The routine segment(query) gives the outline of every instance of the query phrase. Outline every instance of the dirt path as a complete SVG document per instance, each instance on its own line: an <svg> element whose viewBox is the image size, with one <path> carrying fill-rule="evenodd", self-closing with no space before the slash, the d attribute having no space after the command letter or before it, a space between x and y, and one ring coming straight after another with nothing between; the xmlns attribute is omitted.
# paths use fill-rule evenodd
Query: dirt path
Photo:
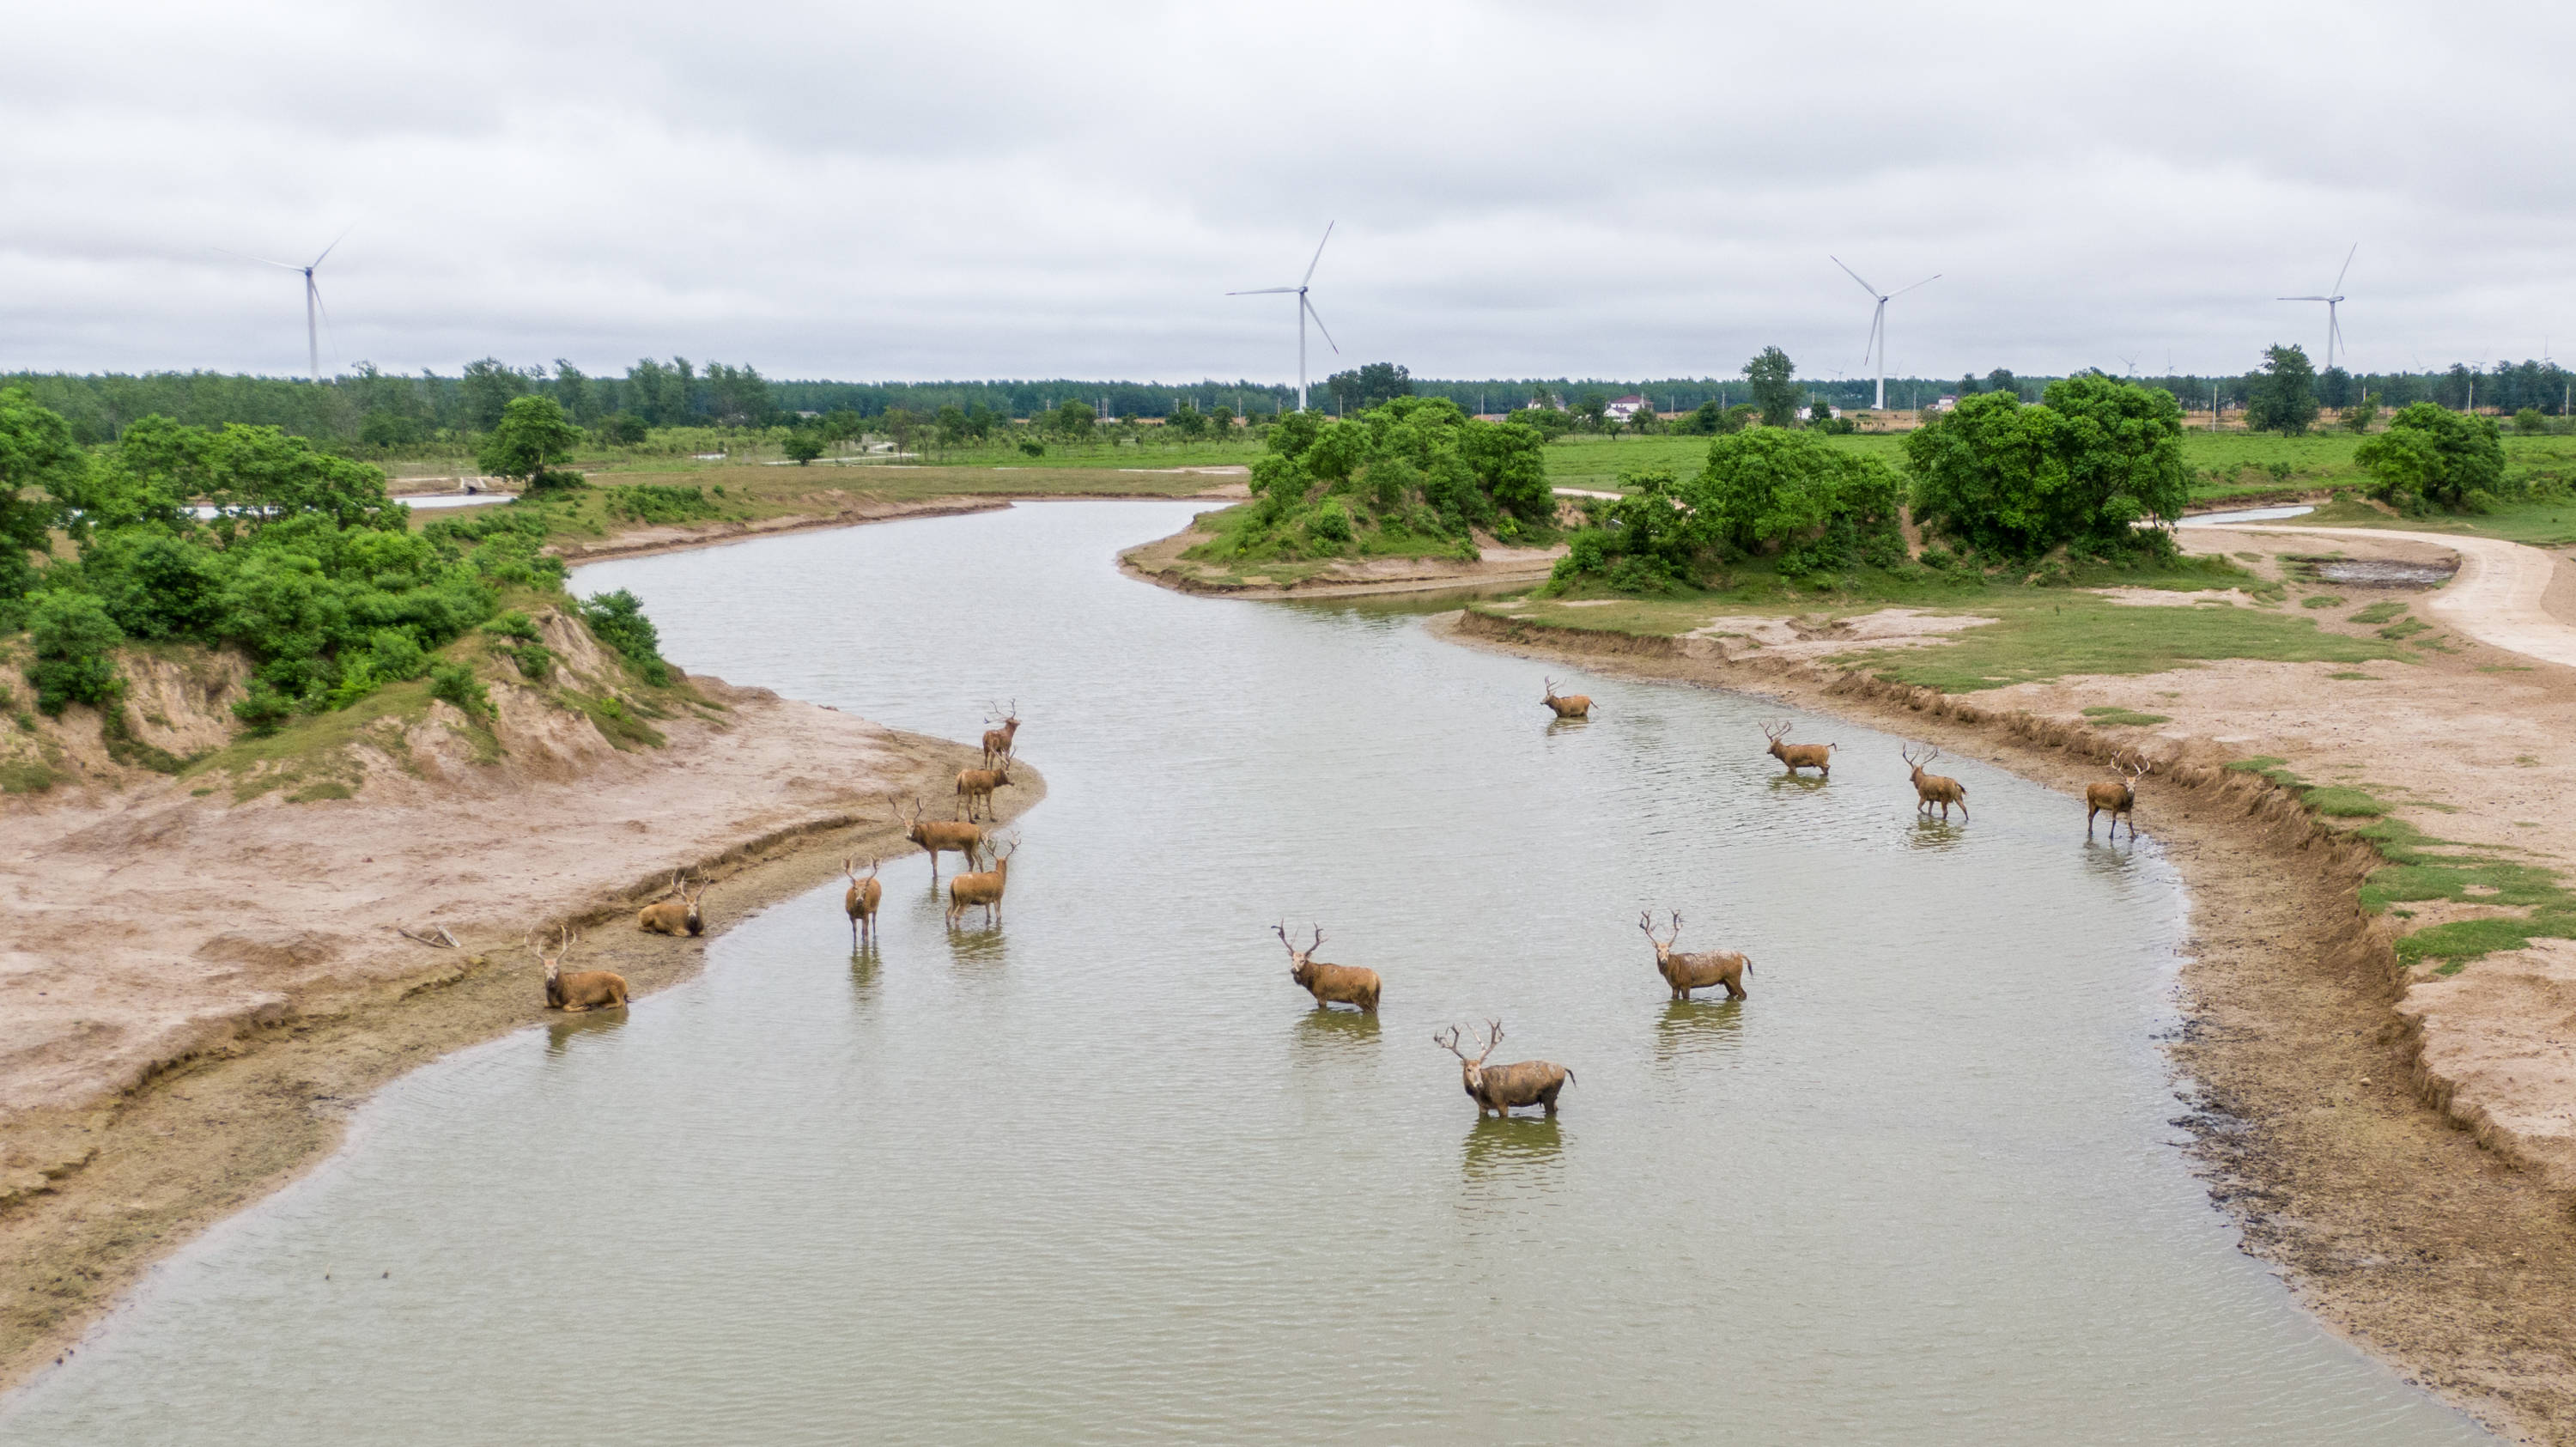
<svg viewBox="0 0 2576 1447"><path fill-rule="evenodd" d="M2315 537L2339 542L2390 540L2433 546L2451 551L2461 558L2459 577L2425 602L2423 611L2487 645L2563 666L2576 667L2576 628L2548 606L2554 588L2563 594L2560 559L2537 548L2505 540L2456 535L2369 528L2298 527L2259 523L2222 525L2207 531L2285 537Z"/></svg>

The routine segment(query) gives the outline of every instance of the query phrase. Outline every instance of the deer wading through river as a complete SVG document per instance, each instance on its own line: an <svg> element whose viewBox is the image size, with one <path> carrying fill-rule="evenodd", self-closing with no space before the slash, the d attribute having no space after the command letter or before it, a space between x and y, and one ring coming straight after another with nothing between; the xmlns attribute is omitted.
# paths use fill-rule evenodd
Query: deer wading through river
<svg viewBox="0 0 2576 1447"><path fill-rule="evenodd" d="M984 912L983 923L988 927L998 923L1001 905L1006 888L1011 854L1015 852L1016 840L1002 839L992 843L995 864L993 871L959 874L950 881L946 921L952 928L958 924L969 907L981 906Z"/></svg>
<svg viewBox="0 0 2576 1447"><path fill-rule="evenodd" d="M1587 719L1592 703L1591 697L1584 695L1559 695L1555 693L1553 677L1547 677L1543 683L1543 705L1551 709L1558 719Z"/></svg>
<svg viewBox="0 0 2576 1447"><path fill-rule="evenodd" d="M1785 764L1792 777L1803 767L1816 767L1823 778L1830 779L1831 754L1838 744L1787 744L1783 742L1792 725L1785 722L1763 727L1769 742L1767 753Z"/></svg>
<svg viewBox="0 0 2576 1447"><path fill-rule="evenodd" d="M1488 1035L1480 1052L1471 1058L1461 1046L1462 1029L1454 1025L1433 1036L1435 1042L1459 1057L1462 1065L1462 1081L1467 1095L1477 1103L1480 1117L1489 1109L1499 1118L1515 1107L1540 1105L1551 1118L1557 1113L1556 1098L1563 1086L1575 1079L1572 1071L1548 1061L1528 1061L1489 1067L1485 1062L1504 1035L1502 1023L1489 1021Z"/></svg>
<svg viewBox="0 0 2576 1447"><path fill-rule="evenodd" d="M1741 979L1750 966L1749 957L1739 952L1680 953L1673 950L1683 918L1676 913L1670 915L1670 934L1661 940L1656 938L1650 911L1641 913L1641 929L1646 933L1653 948L1657 968L1671 990L1674 1001L1688 1001L1693 989L1723 986L1730 1001L1748 998Z"/></svg>
<svg viewBox="0 0 2576 1447"><path fill-rule="evenodd" d="M1969 819L1964 787L1956 779L1925 773L1925 766L1939 758L1939 750L1926 748L1918 759L1913 746L1907 745L1900 752L1910 767L1912 781L1918 793L1918 814L1928 814L1934 804L1940 805L1942 820L1947 823L1950 805L1956 803L1963 821Z"/></svg>
<svg viewBox="0 0 2576 1447"><path fill-rule="evenodd" d="M964 856L965 868L972 869L980 866L985 831L976 824L959 821L928 821L923 816L924 810L917 796L912 801L911 813L907 815L900 803L887 794L887 801L904 827L905 837L925 850L931 856L934 890L938 881L938 855L943 852L957 852Z"/></svg>
<svg viewBox="0 0 2576 1447"><path fill-rule="evenodd" d="M1306 949L1300 951L1285 934L1283 919L1273 928L1290 955L1292 980L1311 994L1320 1009L1331 1003L1347 1003L1366 1013L1376 1012L1381 990L1380 977L1374 970L1315 961L1312 957L1324 939L1319 926L1314 927L1312 940Z"/></svg>
<svg viewBox="0 0 2576 1447"><path fill-rule="evenodd" d="M845 876L850 881L845 897L845 909L851 921L854 952L859 948L863 934L872 939L883 891L878 875L881 859L872 858L869 874L863 878L855 872L855 857L845 859Z"/></svg>
<svg viewBox="0 0 2576 1447"><path fill-rule="evenodd" d="M2088 840L2092 837L2096 815L2107 811L2111 816L2110 837L2115 840L2122 817L2128 817L2133 841L2135 833L2133 810L2135 799L2134 786L2151 771L2152 765L2143 755L2133 754L2130 763L2125 764L2115 755L2112 762L2124 777L2118 780L2092 783L2086 788Z"/></svg>

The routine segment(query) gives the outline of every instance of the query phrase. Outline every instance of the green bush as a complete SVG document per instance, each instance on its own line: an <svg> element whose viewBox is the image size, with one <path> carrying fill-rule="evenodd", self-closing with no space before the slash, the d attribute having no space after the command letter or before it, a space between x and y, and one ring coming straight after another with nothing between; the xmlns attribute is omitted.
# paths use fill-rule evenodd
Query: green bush
<svg viewBox="0 0 2576 1447"><path fill-rule="evenodd" d="M1317 542L1337 547L1351 542L1353 534L1351 514L1339 499L1327 498L1308 514L1304 527L1309 537Z"/></svg>
<svg viewBox="0 0 2576 1447"><path fill-rule="evenodd" d="M611 515L649 524L671 524L713 518L721 515L721 509L699 486L640 484L608 488L606 494L606 506Z"/></svg>
<svg viewBox="0 0 2576 1447"><path fill-rule="evenodd" d="M596 638L628 660L652 686L666 686L670 680L670 669L658 652L658 632L642 608L640 600L630 591L621 589L585 600L579 605L584 619Z"/></svg>
<svg viewBox="0 0 2576 1447"><path fill-rule="evenodd" d="M250 684L247 696L231 706L232 714L256 735L272 733L296 711L294 700L276 691L267 682L255 678Z"/></svg>
<svg viewBox="0 0 2576 1447"><path fill-rule="evenodd" d="M370 634L368 648L373 670L388 681L407 681L421 677L429 668L431 659L407 630L398 628L378 629Z"/></svg>
<svg viewBox="0 0 2576 1447"><path fill-rule="evenodd" d="M2370 474L2369 495L2408 512L2430 509L2466 510L2474 493L2497 494L2503 490L2504 455L2496 426L2491 419L2455 413L2431 402L2418 402L2399 410L2386 431L2363 441L2355 451L2355 462Z"/></svg>
<svg viewBox="0 0 2576 1447"><path fill-rule="evenodd" d="M71 703L105 706L122 697L122 682L111 651L125 640L122 632L99 599L88 593L47 590L31 595L28 624L34 655L25 672L36 693L37 707L49 716L59 715Z"/></svg>
<svg viewBox="0 0 2576 1447"><path fill-rule="evenodd" d="M484 720L493 712L487 688L475 676L471 667L463 664L442 662L434 665L430 671L432 697L451 703L472 718Z"/></svg>
<svg viewBox="0 0 2576 1447"><path fill-rule="evenodd" d="M2538 435L2547 431L2548 423L2543 413L2535 407L2525 407L2515 412L2514 419L2516 430L2525 435Z"/></svg>
<svg viewBox="0 0 2576 1447"><path fill-rule="evenodd" d="M2172 395L2094 373L2049 383L2040 406L2026 406L2012 392L1989 392L1961 399L1956 409L1907 435L1903 445L1914 478L1914 515L1928 530L1996 557L2033 558L2063 546L2102 556L2170 553L2170 533L2134 525L2149 519L2173 521L2188 499L2189 469L2182 463L2180 407Z"/></svg>

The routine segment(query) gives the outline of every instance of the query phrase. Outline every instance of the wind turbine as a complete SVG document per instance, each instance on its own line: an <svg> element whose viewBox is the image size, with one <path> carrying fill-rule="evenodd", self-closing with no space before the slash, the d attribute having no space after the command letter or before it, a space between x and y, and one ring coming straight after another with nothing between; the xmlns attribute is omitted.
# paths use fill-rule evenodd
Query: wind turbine
<svg viewBox="0 0 2576 1447"><path fill-rule="evenodd" d="M2335 355L2341 343L2337 306L2345 297L2341 292L2342 283L2357 249L2357 241L2350 251L2333 287L2334 294L2276 298L2284 300L2325 302L2329 308L2329 332L2325 370L2332 370L2335 364Z"/></svg>
<svg viewBox="0 0 2576 1447"><path fill-rule="evenodd" d="M322 262L357 223L353 222L310 263L302 266L250 256L216 247L225 254L298 272L304 277L308 317L308 343L309 363L313 380L320 382L318 343L318 320L321 309L315 271Z"/></svg>
<svg viewBox="0 0 2576 1447"><path fill-rule="evenodd" d="M1877 300L1868 344L1865 350L1864 363L1874 354L1877 362L1877 378L1873 410L1885 410L1884 380L1886 367L1884 318L1887 304L1894 296L1901 295L1939 278L1940 273L1894 292L1882 294L1836 257L1829 257Z"/></svg>
<svg viewBox="0 0 2576 1447"><path fill-rule="evenodd" d="M1335 223L1328 221L1328 226L1305 275L1297 285L1229 292L1229 296L1278 294L1294 294L1298 297L1299 345L1299 382L1298 393L1301 412L1307 409L1306 319L1311 315L1317 328L1338 356L1338 350L1308 297L1309 284Z"/></svg>

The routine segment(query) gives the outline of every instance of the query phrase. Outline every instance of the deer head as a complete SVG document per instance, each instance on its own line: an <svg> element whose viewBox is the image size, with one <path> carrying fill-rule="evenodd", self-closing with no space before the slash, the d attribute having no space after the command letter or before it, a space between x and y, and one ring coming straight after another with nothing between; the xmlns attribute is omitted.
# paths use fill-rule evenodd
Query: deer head
<svg viewBox="0 0 2576 1447"><path fill-rule="evenodd" d="M1907 745L1901 749L1901 754L1905 762L1909 764L1913 777L1919 781L1926 767L1939 758L1939 751L1935 748L1924 748L1919 757L1913 746Z"/></svg>
<svg viewBox="0 0 2576 1447"><path fill-rule="evenodd" d="M1543 681L1544 701L1556 699L1558 695L1555 690L1553 677L1545 677Z"/></svg>
<svg viewBox="0 0 2576 1447"><path fill-rule="evenodd" d="M560 978L562 961L568 953L569 947L578 937L566 926L560 926L555 946L551 953L531 934L523 935L523 942L540 963L546 984L550 987L557 985Z"/></svg>
<svg viewBox="0 0 2576 1447"><path fill-rule="evenodd" d="M2152 762L2142 754L2132 753L2129 764L2121 764L2115 757L2114 764L2125 776L2132 787L2152 771Z"/></svg>
<svg viewBox="0 0 2576 1447"><path fill-rule="evenodd" d="M702 881L692 890L683 875L675 870L673 889L686 908L686 927L689 934L696 935L702 933L703 923L700 902L707 886Z"/></svg>
<svg viewBox="0 0 2576 1447"><path fill-rule="evenodd" d="M1274 926L1274 931L1281 939L1291 959L1291 979L1302 985L1307 983L1312 973L1312 957L1324 939L1319 925L1313 927L1313 937L1308 948L1299 950L1285 933L1283 920Z"/></svg>
<svg viewBox="0 0 2576 1447"><path fill-rule="evenodd" d="M1470 1058L1461 1046L1462 1032L1460 1027L1453 1025L1433 1036L1434 1042L1458 1056L1462 1063L1462 1070L1467 1086L1472 1090L1481 1090L1484 1082L1484 1063L1504 1036L1500 1020L1489 1021L1487 1038L1479 1053Z"/></svg>
<svg viewBox="0 0 2576 1447"><path fill-rule="evenodd" d="M1776 724L1768 724L1761 726L1768 741L1774 745L1780 744L1792 729L1792 724L1784 722Z"/></svg>
<svg viewBox="0 0 2576 1447"><path fill-rule="evenodd" d="M1640 927L1646 933L1660 966L1669 960L1673 946L1677 941L1682 919L1677 912L1670 915L1670 932L1665 938L1657 939L1651 919L1651 911L1642 911Z"/></svg>

